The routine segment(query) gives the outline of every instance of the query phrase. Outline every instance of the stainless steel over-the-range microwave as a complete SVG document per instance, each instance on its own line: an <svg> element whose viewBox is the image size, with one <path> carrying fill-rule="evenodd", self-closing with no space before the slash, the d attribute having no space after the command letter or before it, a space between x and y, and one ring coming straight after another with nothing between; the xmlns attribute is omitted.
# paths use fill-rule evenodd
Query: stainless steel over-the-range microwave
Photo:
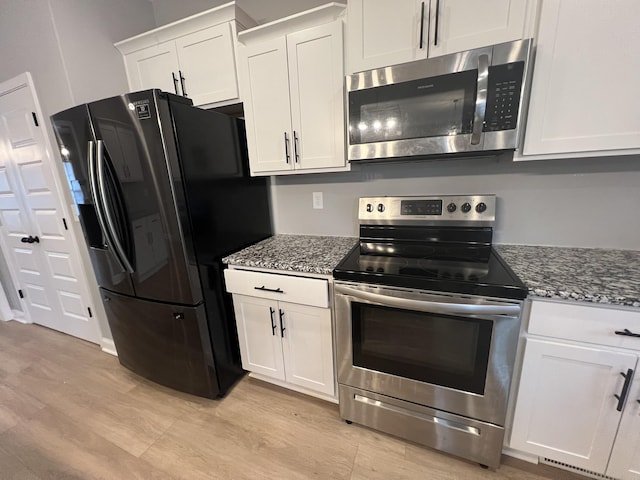
<svg viewBox="0 0 640 480"><path fill-rule="evenodd" d="M419 61L411 62L357 73L346 77L348 121L348 159L352 161L462 153L475 154L516 149L520 141L519 136L528 104L532 54L532 39L525 39Z"/></svg>

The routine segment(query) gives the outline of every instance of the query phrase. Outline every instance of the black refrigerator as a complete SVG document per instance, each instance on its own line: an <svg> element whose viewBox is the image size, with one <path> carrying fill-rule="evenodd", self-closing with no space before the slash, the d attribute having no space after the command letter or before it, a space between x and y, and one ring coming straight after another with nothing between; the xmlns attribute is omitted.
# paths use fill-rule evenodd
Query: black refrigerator
<svg viewBox="0 0 640 480"><path fill-rule="evenodd" d="M51 117L60 154L87 244L120 363L132 371L152 381L185 392L209 398L223 396L242 374L237 335L231 298L224 290L222 257L270 236L272 232L268 188L265 178L251 178L248 173L248 161L243 120L193 107L189 99L156 90L148 90L106 99L68 109Z"/></svg>

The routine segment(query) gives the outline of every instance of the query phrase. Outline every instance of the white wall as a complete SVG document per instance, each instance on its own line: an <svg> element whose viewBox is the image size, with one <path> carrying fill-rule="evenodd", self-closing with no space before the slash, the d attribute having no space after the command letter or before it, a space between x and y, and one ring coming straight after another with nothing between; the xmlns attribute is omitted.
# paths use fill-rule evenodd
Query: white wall
<svg viewBox="0 0 640 480"><path fill-rule="evenodd" d="M498 197L495 242L523 244L632 249L640 250L640 159L637 155L629 157L569 160L513 162L509 159L484 158L423 161L408 163L361 164L354 167L354 171L343 173L272 177L272 189L276 233L357 236L357 200L360 196L495 193ZM324 210L312 209L312 194L315 190L324 193Z"/></svg>
<svg viewBox="0 0 640 480"><path fill-rule="evenodd" d="M121 94L129 90L122 55L112 44L124 39L155 28L152 4L147 0L49 0L55 29L59 40L60 50L70 88L71 102L66 107Z"/></svg>
<svg viewBox="0 0 640 480"><path fill-rule="evenodd" d="M328 3L328 0L291 0L287 1L261 0L237 0L237 5L253 18L258 24L262 24ZM226 3L230 0L152 0L156 25L160 26Z"/></svg>

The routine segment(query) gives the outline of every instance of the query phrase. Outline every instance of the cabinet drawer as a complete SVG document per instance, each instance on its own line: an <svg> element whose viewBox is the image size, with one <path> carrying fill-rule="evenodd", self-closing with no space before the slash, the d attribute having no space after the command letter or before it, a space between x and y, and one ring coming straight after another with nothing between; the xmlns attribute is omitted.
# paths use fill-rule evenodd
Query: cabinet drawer
<svg viewBox="0 0 640 480"><path fill-rule="evenodd" d="M615 334L616 331L622 331L626 329L636 334L640 334L640 311L628 310L580 304L569 304L540 301L532 301L528 333L533 334L610 346L640 350L640 337L635 337Z"/></svg>
<svg viewBox="0 0 640 480"><path fill-rule="evenodd" d="M249 271L226 269L225 274L226 288L229 293L239 294L319 307L325 308L329 307L328 294L328 280Z"/></svg>

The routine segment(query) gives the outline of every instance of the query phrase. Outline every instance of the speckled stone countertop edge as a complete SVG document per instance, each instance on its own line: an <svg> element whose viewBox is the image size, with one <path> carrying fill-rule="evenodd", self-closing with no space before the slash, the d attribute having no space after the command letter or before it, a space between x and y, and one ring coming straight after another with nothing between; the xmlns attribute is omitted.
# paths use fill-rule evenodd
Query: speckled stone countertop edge
<svg viewBox="0 0 640 480"><path fill-rule="evenodd" d="M530 299L562 300L596 304L603 306L610 305L640 308L640 251L599 248L562 247L513 244L493 244L496 250L514 272L527 286ZM358 241L357 237L278 234L223 258L224 263L235 266L331 276L334 268Z"/></svg>

